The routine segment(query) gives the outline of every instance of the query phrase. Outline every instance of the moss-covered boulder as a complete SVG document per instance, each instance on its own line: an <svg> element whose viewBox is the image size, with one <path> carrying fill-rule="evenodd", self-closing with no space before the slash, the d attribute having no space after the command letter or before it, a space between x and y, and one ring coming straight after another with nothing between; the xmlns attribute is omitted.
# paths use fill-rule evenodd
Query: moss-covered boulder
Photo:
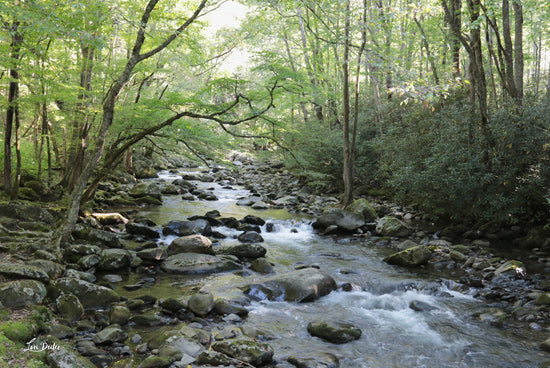
<svg viewBox="0 0 550 368"><path fill-rule="evenodd" d="M0 274L8 278L15 279L31 279L40 281L44 283L49 283L49 276L45 271L38 267L26 264L20 263L0 263Z"/></svg>
<svg viewBox="0 0 550 368"><path fill-rule="evenodd" d="M243 336L237 338L229 339L215 342L211 345L211 349L215 351L255 366L259 366L267 364L271 362L273 357L274 352L270 345L264 342L262 342Z"/></svg>
<svg viewBox="0 0 550 368"><path fill-rule="evenodd" d="M92 308L106 306L114 302L118 302L121 298L114 290L79 279L75 278L64 277L56 280L52 283L51 293L56 297L63 293L76 295L79 299L84 307L85 308Z"/></svg>
<svg viewBox="0 0 550 368"><path fill-rule="evenodd" d="M54 216L48 211L41 206L37 205L33 203L22 201L12 201L0 203L0 216L8 217L13 218L24 221L38 222L42 222L48 224L52 224L55 220Z"/></svg>
<svg viewBox="0 0 550 368"><path fill-rule="evenodd" d="M109 345L118 342L122 342L128 338L128 334L119 327L115 325L109 326L100 331L93 336L93 342L98 345Z"/></svg>
<svg viewBox="0 0 550 368"><path fill-rule="evenodd" d="M254 243L244 243L230 246L226 246L219 250L217 254L226 254L235 256L242 260L251 260L263 257L267 254L267 249L260 244Z"/></svg>
<svg viewBox="0 0 550 368"><path fill-rule="evenodd" d="M113 271L120 270L126 268L130 266L132 262L132 257L131 253L127 250L123 249L103 249L100 254L101 259L97 267L99 270L108 271Z"/></svg>
<svg viewBox="0 0 550 368"><path fill-rule="evenodd" d="M26 320L19 321L8 321L0 323L0 334L2 334L12 341L21 343L25 343L29 341L33 338L37 331L37 326L30 321Z"/></svg>
<svg viewBox="0 0 550 368"><path fill-rule="evenodd" d="M42 303L47 294L47 290L44 284L35 280L17 280L0 284L0 303L6 307L15 308L22 308Z"/></svg>
<svg viewBox="0 0 550 368"><path fill-rule="evenodd" d="M51 335L38 337L35 342L36 346L47 347L47 352L46 356L48 367L53 368L95 368L95 365L88 359L78 354L70 344L65 343Z"/></svg>
<svg viewBox="0 0 550 368"><path fill-rule="evenodd" d="M312 335L320 338L326 341L337 344L342 344L361 338L362 331L350 323L335 321L316 321L314 322L310 322L307 327L308 332Z"/></svg>
<svg viewBox="0 0 550 368"><path fill-rule="evenodd" d="M190 253L180 253L169 257L164 261L162 262L161 267L165 272L178 274L213 273L237 270L242 268L236 257L228 256L215 256L206 254Z"/></svg>
<svg viewBox="0 0 550 368"><path fill-rule="evenodd" d="M80 320L84 313L84 308L82 304L76 295L70 294L64 294L59 296L56 300L56 306L58 314L62 317L71 322L74 322Z"/></svg>
<svg viewBox="0 0 550 368"><path fill-rule="evenodd" d="M346 208L347 211L358 214L362 215L366 222L370 222L374 221L378 219L378 215L375 210L366 199L362 198L355 201Z"/></svg>
<svg viewBox="0 0 550 368"><path fill-rule="evenodd" d="M194 235L183 236L173 240L167 249L168 255L173 255L181 253L191 253L210 254L214 254L212 247L212 241L206 237L201 235L196 234Z"/></svg>
<svg viewBox="0 0 550 368"><path fill-rule="evenodd" d="M384 261L390 264L396 265L404 267L414 267L422 265L428 262L432 255L431 250L427 246L423 245L419 245L393 254L385 258Z"/></svg>
<svg viewBox="0 0 550 368"><path fill-rule="evenodd" d="M377 221L376 230L375 228L376 233L382 236L403 237L407 236L411 233L411 229L403 222L396 218L391 216L385 216Z"/></svg>
<svg viewBox="0 0 550 368"><path fill-rule="evenodd" d="M213 309L214 305L214 298L212 294L208 293L195 293L189 298L187 308L197 315L204 316L209 313Z"/></svg>
<svg viewBox="0 0 550 368"><path fill-rule="evenodd" d="M129 308L125 305L121 305L113 304L115 305L111 305L111 307L109 311L109 319L111 324L125 325L129 321L131 313Z"/></svg>

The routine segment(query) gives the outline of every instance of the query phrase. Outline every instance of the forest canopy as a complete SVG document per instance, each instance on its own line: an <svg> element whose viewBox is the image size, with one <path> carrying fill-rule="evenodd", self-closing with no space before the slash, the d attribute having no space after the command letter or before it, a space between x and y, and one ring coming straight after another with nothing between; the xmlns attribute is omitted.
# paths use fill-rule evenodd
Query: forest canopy
<svg viewBox="0 0 550 368"><path fill-rule="evenodd" d="M343 207L356 196L381 193L414 205L437 217L457 220L511 223L522 221L546 221L548 214L548 129L550 122L550 30L544 26L550 19L550 3L531 0L431 0L416 2L405 0L285 0L199 1L153 0L143 1L0 0L0 94L3 188L5 195L16 199L25 180L38 180L49 188L50 198L66 197L74 210L93 195L94 187L136 152L177 153L205 161L222 159L230 149L266 148L262 154L285 159L287 167L302 176L309 190L339 193ZM213 23L232 7L239 10L238 22L225 28Z"/></svg>

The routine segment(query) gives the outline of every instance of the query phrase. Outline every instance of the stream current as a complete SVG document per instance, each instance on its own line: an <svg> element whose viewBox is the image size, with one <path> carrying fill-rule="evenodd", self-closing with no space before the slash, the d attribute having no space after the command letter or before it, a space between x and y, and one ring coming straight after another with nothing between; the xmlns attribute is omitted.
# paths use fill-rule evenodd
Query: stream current
<svg viewBox="0 0 550 368"><path fill-rule="evenodd" d="M311 227L311 220L283 210L254 210L249 207L237 206L237 199L251 195L247 190L236 187L223 187L216 183L196 183L199 188L211 190L218 197L217 201L185 201L178 195L164 197L163 206L142 209L139 214L149 218L159 225L216 210L224 217L242 218L251 213L275 224L274 232L267 232L262 228L262 235L267 252L266 258L275 265L275 272L280 273L291 270L300 265L316 265L335 279L338 285L346 283L353 285L353 290L347 292L340 289L312 303L295 303L261 300L248 304L249 316L243 320L242 325L261 331L275 351L275 359L281 361L292 355L331 353L340 358L340 367L349 368L462 367L535 368L549 359L538 348L538 344L546 339L543 332L507 323L505 328L494 327L473 317L474 313L490 306L485 302L472 297L473 291L461 287L452 281L424 270L410 270L386 264L382 259L393 250L375 244L375 239L336 238L318 235ZM132 275L116 288L119 293L131 298L146 293L160 298L179 297L199 288L211 292L217 298L242 299L243 295L238 288L261 276L246 270L242 274L226 273L207 275L176 275L156 274L154 283L149 283L146 289L131 291L123 290L122 285L135 283L140 276ZM335 345L309 335L306 328L308 323L319 319L348 321L363 330L360 339L346 344ZM237 242L237 230L222 227L214 229L228 236L219 242L226 246ZM169 182L182 176L161 171L159 179ZM424 311L418 312L408 307L412 301L422 303ZM163 237L158 242L167 245L176 237Z"/></svg>

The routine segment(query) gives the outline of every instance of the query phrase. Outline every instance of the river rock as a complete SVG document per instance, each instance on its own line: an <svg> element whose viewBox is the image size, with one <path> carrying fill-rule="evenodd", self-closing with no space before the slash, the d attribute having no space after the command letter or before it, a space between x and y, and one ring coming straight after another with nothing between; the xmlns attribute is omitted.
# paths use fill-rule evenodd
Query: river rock
<svg viewBox="0 0 550 368"><path fill-rule="evenodd" d="M237 359L232 358L225 354L214 351L208 350L210 351L204 351L198 356L196 360L196 364L201 365L206 365L218 367L219 366L230 366L248 368L253 366L245 363Z"/></svg>
<svg viewBox="0 0 550 368"><path fill-rule="evenodd" d="M136 367L139 368L166 368L170 366L172 364L173 360L169 358L167 358L156 356L150 356L146 358Z"/></svg>
<svg viewBox="0 0 550 368"><path fill-rule="evenodd" d="M93 213L92 216L93 217L102 225L113 225L124 224L128 223L128 219L123 216L119 213Z"/></svg>
<svg viewBox="0 0 550 368"><path fill-rule="evenodd" d="M406 224L394 217L390 216L385 216L377 221L376 230L375 228L376 233L382 236L400 237L404 237L410 235L411 230Z"/></svg>
<svg viewBox="0 0 550 368"><path fill-rule="evenodd" d="M214 304L213 309L215 313L221 315L225 315L234 314L240 317L246 317L249 313L247 309L239 305L230 302L224 299L217 299Z"/></svg>
<svg viewBox="0 0 550 368"><path fill-rule="evenodd" d="M266 248L259 244L253 243L247 243L243 244L239 244L232 246L227 246L222 248L219 253L224 254L232 255L242 260L245 259L250 259L250 260L259 258L265 256L267 252Z"/></svg>
<svg viewBox="0 0 550 368"><path fill-rule="evenodd" d="M336 289L336 283L334 279L328 275L315 268L306 268L282 274L267 277L258 280L247 287L246 293L251 296L260 299L266 299L276 301L285 301L308 302L313 301L327 294Z"/></svg>
<svg viewBox="0 0 550 368"><path fill-rule="evenodd" d="M197 293L192 295L189 299L187 304L187 308L194 313L199 316L204 316L208 314L213 309L214 305L214 296L210 293Z"/></svg>
<svg viewBox="0 0 550 368"><path fill-rule="evenodd" d="M271 362L273 357L274 352L270 345L247 337L242 336L237 338L224 340L215 342L211 345L211 349L254 366L259 366L267 364Z"/></svg>
<svg viewBox="0 0 550 368"><path fill-rule="evenodd" d="M331 343L340 344L346 343L360 338L362 333L360 329L349 323L337 321L317 321L313 322L310 322L307 327L308 332L312 335L320 338Z"/></svg>
<svg viewBox="0 0 550 368"><path fill-rule="evenodd" d="M31 279L40 281L47 284L50 280L48 274L44 271L38 267L20 263L0 263L0 274L8 278L15 279Z"/></svg>
<svg viewBox="0 0 550 368"><path fill-rule="evenodd" d="M108 306L110 303L119 301L120 297L114 290L75 278L62 277L52 282L52 287L54 294L66 293L70 293L78 296L84 308L93 308L97 307Z"/></svg>
<svg viewBox="0 0 550 368"><path fill-rule="evenodd" d="M80 320L84 314L84 308L82 304L76 295L70 294L64 294L59 296L56 300L56 306L58 314L69 321L74 322Z"/></svg>
<svg viewBox="0 0 550 368"><path fill-rule="evenodd" d="M173 298L169 298L165 300L164 300L159 303L162 308L174 313L176 313L186 308L186 304L185 304L181 301Z"/></svg>
<svg viewBox="0 0 550 368"><path fill-rule="evenodd" d="M342 231L347 231L345 232L353 231L364 225L365 225L365 220L362 214L355 213L349 212L341 209L335 208L331 208L333 209L326 210L316 221L313 225L313 228L323 230L331 226L336 225Z"/></svg>
<svg viewBox="0 0 550 368"><path fill-rule="evenodd" d="M330 353L322 352L303 352L300 356L292 355L288 357L287 361L293 365L297 368L339 368L339 362L338 358L334 355Z"/></svg>
<svg viewBox="0 0 550 368"><path fill-rule="evenodd" d="M38 346L49 346L48 353L45 354L48 367L55 368L97 368L91 361L75 352L73 347L50 335L48 336L40 336L34 343Z"/></svg>
<svg viewBox="0 0 550 368"><path fill-rule="evenodd" d="M378 219L378 215L375 209L370 205L366 199L362 198L355 201L346 208L346 210L352 213L358 214L362 215L366 222L370 222L374 221Z"/></svg>
<svg viewBox="0 0 550 368"><path fill-rule="evenodd" d="M63 259L71 263L75 263L79 261L83 256L92 255L99 255L101 252L101 248L95 245L85 244L75 244L69 246L63 250Z"/></svg>
<svg viewBox="0 0 550 368"><path fill-rule="evenodd" d="M117 305L115 304L110 306L109 313L109 320L111 324L124 325L129 322L130 316L130 309L125 305Z"/></svg>
<svg viewBox="0 0 550 368"><path fill-rule="evenodd" d="M95 344L100 345L108 345L112 344L116 342L123 342L128 337L127 333L120 328L115 326L108 326L93 336L93 340Z"/></svg>
<svg viewBox="0 0 550 368"><path fill-rule="evenodd" d="M483 310L475 313L474 312L474 317L475 317L482 322L488 323L493 326L502 327L507 316L506 312L499 308L487 308Z"/></svg>
<svg viewBox="0 0 550 368"><path fill-rule="evenodd" d="M91 242L91 243L98 244L103 247L110 248L123 248L118 237L115 233L103 230L95 229L91 229L87 235L85 239Z"/></svg>
<svg viewBox="0 0 550 368"><path fill-rule="evenodd" d="M192 253L181 253L169 257L161 264L161 268L166 272L170 273L183 274L208 273L223 272L237 270L243 267L237 262L237 258L229 256L216 256L204 254Z"/></svg>
<svg viewBox="0 0 550 368"><path fill-rule="evenodd" d="M163 235L168 236L166 235L186 236L195 234L199 234L209 236L212 231L211 227L210 222L204 219L195 219L197 220L185 221L171 221L165 226L164 226L162 231Z"/></svg>
<svg viewBox="0 0 550 368"><path fill-rule="evenodd" d="M261 218L257 216L252 215L248 215L239 221L242 223L250 224L255 225L263 226L266 222Z"/></svg>
<svg viewBox="0 0 550 368"><path fill-rule="evenodd" d="M497 277L503 275L509 275L513 277L518 276L522 276L525 272L525 268L522 262L521 261L513 260L509 260L497 268L494 272L494 277Z"/></svg>
<svg viewBox="0 0 550 368"><path fill-rule="evenodd" d="M274 273L274 269L270 262L263 258L259 258L257 259L256 259L251 263L250 268L254 271L263 274L267 274Z"/></svg>
<svg viewBox="0 0 550 368"><path fill-rule="evenodd" d="M101 261L101 256L96 254L92 254L90 255L82 256L78 261L77 265L78 264L82 270L88 270L93 267L97 266Z"/></svg>
<svg viewBox="0 0 550 368"><path fill-rule="evenodd" d="M43 283L35 280L16 280L3 283L0 284L0 304L5 307L18 309L42 303L42 302L46 296L47 292L46 288Z"/></svg>
<svg viewBox="0 0 550 368"><path fill-rule="evenodd" d="M406 267L414 267L422 265L426 263L431 257L432 253L428 247L424 245L419 245L393 254L385 258L384 261L390 264Z"/></svg>
<svg viewBox="0 0 550 368"><path fill-rule="evenodd" d="M174 255L184 253L214 254L212 247L212 241L204 236L200 235L191 235L187 236L180 237L172 241L172 243L168 246L167 251L168 255Z"/></svg>
<svg viewBox="0 0 550 368"><path fill-rule="evenodd" d="M161 188L157 183L149 183L141 182L135 184L128 193L131 197L136 198L140 198L151 197L160 200L162 199Z"/></svg>
<svg viewBox="0 0 550 368"><path fill-rule="evenodd" d="M160 234L154 229L146 225L138 223L132 222L130 222L125 225L126 232L133 235L138 235L143 236L150 239L156 239L160 238Z"/></svg>
<svg viewBox="0 0 550 368"><path fill-rule="evenodd" d="M154 248L144 249L136 253L137 257L138 257L144 261L153 262L159 262L164 260L168 257L168 253L166 249L167 248L163 248L157 247L158 248Z"/></svg>
<svg viewBox="0 0 550 368"><path fill-rule="evenodd" d="M44 259L34 259L26 263L30 266L34 266L44 271L48 275L49 279L54 279L60 277L65 271L65 266L53 261Z"/></svg>
<svg viewBox="0 0 550 368"><path fill-rule="evenodd" d="M100 255L101 260L97 266L99 270L110 271L118 270L126 268L130 266L132 262L132 256L130 252L124 249L103 249Z"/></svg>
<svg viewBox="0 0 550 368"><path fill-rule="evenodd" d="M254 231L246 231L238 236L238 240L244 243L260 243L264 241L262 237L258 232Z"/></svg>

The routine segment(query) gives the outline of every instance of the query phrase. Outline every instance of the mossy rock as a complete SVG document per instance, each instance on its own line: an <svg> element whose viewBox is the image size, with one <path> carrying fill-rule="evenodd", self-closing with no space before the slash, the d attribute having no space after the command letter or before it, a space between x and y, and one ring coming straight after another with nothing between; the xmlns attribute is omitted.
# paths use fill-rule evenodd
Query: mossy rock
<svg viewBox="0 0 550 368"><path fill-rule="evenodd" d="M10 321L4 322L0 324L0 332L5 336L12 341L21 343L25 343L33 338L36 332L32 322L25 320L20 321Z"/></svg>
<svg viewBox="0 0 550 368"><path fill-rule="evenodd" d="M150 356L143 360L143 362L137 367L140 368L164 368L168 367L172 364L173 360L170 358L166 358L155 356Z"/></svg>

